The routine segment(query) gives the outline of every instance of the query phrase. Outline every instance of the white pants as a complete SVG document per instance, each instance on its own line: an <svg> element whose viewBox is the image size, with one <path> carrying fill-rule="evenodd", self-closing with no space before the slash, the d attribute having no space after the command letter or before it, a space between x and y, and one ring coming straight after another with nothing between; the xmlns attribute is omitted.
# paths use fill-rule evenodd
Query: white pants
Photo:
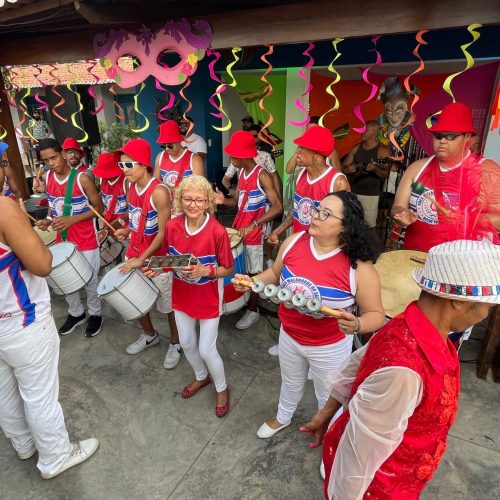
<svg viewBox="0 0 500 500"><path fill-rule="evenodd" d="M152 280L157 287L161 291L156 302L157 311L163 314L168 314L173 311L172 306L172 293L173 275L172 271L167 273L161 273L156 277L152 278Z"/></svg>
<svg viewBox="0 0 500 500"><path fill-rule="evenodd" d="M218 332L218 327L220 318L205 319L199 320L200 328L199 343L198 341L195 326L197 320L180 311L175 310L175 318L179 334L180 343L186 357L195 372L196 380L204 380L209 372L215 385L216 391L220 392L224 391L227 387L222 359L218 353L216 344Z"/></svg>
<svg viewBox="0 0 500 500"><path fill-rule="evenodd" d="M98 281L99 281L98 275L100 267L100 255L99 248L94 250L82 251L83 254L93 269L93 274L89 283L85 288L87 295L87 303L89 315L101 316L101 302L97 294ZM85 311L83 304L80 297L80 292L78 291L65 297L68 304L68 313L73 316L77 317L82 315Z"/></svg>
<svg viewBox="0 0 500 500"><path fill-rule="evenodd" d="M376 225L378 214L379 196L356 195L361 204L363 208L364 214L364 218L370 228L376 227Z"/></svg>
<svg viewBox="0 0 500 500"><path fill-rule="evenodd" d="M299 403L302 398L309 368L312 374L314 387L319 409L324 406L330 395L329 387L327 383L327 375L332 371L340 370L346 365L352 350L353 336L347 336L341 341L333 344L320 346L305 346L298 343L294 340L281 328L279 339L279 357L282 381L277 414L277 420L283 424L290 422Z"/></svg>
<svg viewBox="0 0 500 500"><path fill-rule="evenodd" d="M62 409L58 401L59 386L58 371L59 347L60 339L53 319L50 314L48 317L12 334L4 335L0 334L0 425L7 438L10 438L15 450L22 453L28 451L34 443L38 451L38 469L43 473L52 473L58 470L69 454L69 440L65 425Z"/></svg>
<svg viewBox="0 0 500 500"><path fill-rule="evenodd" d="M246 272L251 275L257 274L263 271L263 245L245 245L244 247L246 266Z"/></svg>

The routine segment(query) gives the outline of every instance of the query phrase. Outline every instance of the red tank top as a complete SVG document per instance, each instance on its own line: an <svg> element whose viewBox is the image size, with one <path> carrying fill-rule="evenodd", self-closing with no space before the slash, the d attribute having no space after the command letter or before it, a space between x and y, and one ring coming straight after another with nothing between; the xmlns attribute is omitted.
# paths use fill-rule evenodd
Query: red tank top
<svg viewBox="0 0 500 500"><path fill-rule="evenodd" d="M376 473L363 498L377 500L418 499L420 493L433 475L446 449L447 436L456 416L460 386L460 370L457 352L450 340L444 341L438 331L416 305L412 303L407 308L405 312L397 316L387 324L371 339L358 371L352 390L351 397L363 381L378 369L394 366L409 368L419 374L423 383L423 389L421 401L410 418L401 443ZM325 436L323 448L323 458L325 465L325 497L327 490L330 474L337 447L349 420L349 412L345 411L330 428Z"/></svg>
<svg viewBox="0 0 500 500"><path fill-rule="evenodd" d="M334 191L334 185L337 177L343 174L333 167L330 167L317 178L313 180L309 179L306 168L302 168L298 176L294 195L293 206L293 232L307 231L309 227L311 219L310 210L312 206L318 206L320 201L330 192Z"/></svg>
<svg viewBox="0 0 500 500"><path fill-rule="evenodd" d="M76 245L80 251L95 250L98 246L98 240L93 218L71 225L68 229L68 240ZM63 212L69 174L65 179L59 180L52 170L47 171L47 178L46 189L48 197L50 211L50 215L54 218L63 217ZM86 174L79 173L74 182L71 201L71 215L80 215L89 211L88 203L88 199L80 183L81 176ZM62 241L59 231L56 238L57 243Z"/></svg>
<svg viewBox="0 0 500 500"><path fill-rule="evenodd" d="M319 255L315 250L312 237L306 232L299 232L283 254L283 268L280 280L280 285L291 290L292 294L300 293L309 298L320 299L323 305L336 309L343 308L351 311L355 303L356 286L355 281L355 270L351 267L350 260L339 248L327 254ZM335 343L345 338L345 334L340 331L337 319L332 317L316 319L280 304L279 315L284 331L300 344L316 346Z"/></svg>
<svg viewBox="0 0 500 500"><path fill-rule="evenodd" d="M162 152L160 160L160 177L162 181L171 191L178 186L183 179L184 178L192 175L192 159L193 153L186 148L179 158L172 159L169 154L165 151Z"/></svg>
<svg viewBox="0 0 500 500"><path fill-rule="evenodd" d="M103 203L105 209L104 216L106 220L111 222L117 220L127 211L127 207L125 182L125 177L122 173L118 178L113 181L109 179L103 178L101 180L100 192Z"/></svg>
<svg viewBox="0 0 500 500"><path fill-rule="evenodd" d="M269 210L269 201L265 192L261 187L259 178L260 174L263 169L260 165L256 165L251 172L247 174L243 168L239 173L238 184L239 197L238 202L238 212L233 223L234 229L239 229L247 226L251 224L264 214ZM261 227L255 227L243 240L244 244L249 245L263 245L263 233Z"/></svg>

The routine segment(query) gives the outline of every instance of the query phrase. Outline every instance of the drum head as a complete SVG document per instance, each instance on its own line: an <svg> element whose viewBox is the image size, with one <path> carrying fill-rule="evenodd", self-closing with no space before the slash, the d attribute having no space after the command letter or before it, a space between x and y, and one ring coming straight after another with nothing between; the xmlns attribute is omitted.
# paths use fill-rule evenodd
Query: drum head
<svg viewBox="0 0 500 500"><path fill-rule="evenodd" d="M38 228L39 227L34 227L35 232L36 232L46 247L50 245L56 240L57 234L58 233L49 226L48 230L44 231Z"/></svg>
<svg viewBox="0 0 500 500"><path fill-rule="evenodd" d="M57 244L50 247L50 250L53 255L53 259L52 266L54 268L69 259L76 249L76 247L73 243L69 242L62 242Z"/></svg>
<svg viewBox="0 0 500 500"><path fill-rule="evenodd" d="M412 269L423 267L427 256L426 252L404 250L385 252L379 258L375 266L380 276L381 281L382 301L386 315L392 318L404 311L408 304L415 300L419 297L421 290L412 278Z"/></svg>
<svg viewBox="0 0 500 500"><path fill-rule="evenodd" d="M111 269L103 278L98 285L97 291L98 295L104 295L112 291L116 288L120 286L127 280L131 273L122 274L119 269L122 264L119 264Z"/></svg>
<svg viewBox="0 0 500 500"><path fill-rule="evenodd" d="M226 230L228 234L230 241L230 245L232 249L238 246L240 243L242 239L237 230L233 228L226 227Z"/></svg>

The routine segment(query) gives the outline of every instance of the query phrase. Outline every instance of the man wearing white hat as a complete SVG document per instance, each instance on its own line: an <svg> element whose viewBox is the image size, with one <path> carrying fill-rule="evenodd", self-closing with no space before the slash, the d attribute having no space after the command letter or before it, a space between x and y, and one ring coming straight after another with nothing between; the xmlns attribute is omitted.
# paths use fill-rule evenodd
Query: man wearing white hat
<svg viewBox="0 0 500 500"><path fill-rule="evenodd" d="M316 439L310 446L318 446L324 438L323 457L325 468L325 496L329 499L388 498L417 498L433 475L446 449L447 435L456 417L460 385L460 372L457 351L448 338L449 331L460 331L483 320L494 305L500 303L500 247L486 241L458 240L431 248L424 268L413 270L413 277L422 290L420 298L388 323L361 349L354 353L345 369L333 375L331 396L326 405L301 430L312 434ZM342 405L347 409L326 433L328 422Z"/></svg>

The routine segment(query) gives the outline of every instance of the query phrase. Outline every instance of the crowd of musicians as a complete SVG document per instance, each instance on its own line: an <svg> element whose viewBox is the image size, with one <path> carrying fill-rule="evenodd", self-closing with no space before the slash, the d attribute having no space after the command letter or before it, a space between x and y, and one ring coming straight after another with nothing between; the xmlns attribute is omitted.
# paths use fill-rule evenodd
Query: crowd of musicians
<svg viewBox="0 0 500 500"><path fill-rule="evenodd" d="M405 248L427 252L426 264L412 273L422 295L389 322L382 303L380 278L374 265L383 248L374 231L378 199L375 205L370 189L388 177L392 163L377 161L389 155L375 143L377 125L370 122L362 141L340 165L331 131L313 123L294 142L298 148L286 167L291 172L298 168L292 209L282 218L281 178L258 149L259 131L243 130L233 133L224 151L231 159L231 169L238 173L236 188L224 195L204 177L204 155L191 151L175 120L161 124L158 139L163 151L153 160L149 142L133 138L116 151L101 153L93 170L86 166L80 145L70 137L61 146L55 139L40 139L37 148L47 170L34 181L34 191L48 195L49 215L35 223L39 231L56 231L56 242L71 241L92 267L92 277L85 288L87 312L78 291L65 296L69 309L65 322L57 328L52 320L50 294L44 278L51 273L53 256L33 228L21 203L10 199L7 186L0 200L0 426L22 460L38 454L38 469L46 480L88 459L98 448L96 438L70 443L58 397L59 335L68 335L84 324L87 338L98 335L103 325L102 306L97 292L101 259L95 212L112 228L111 236L124 244L124 255L118 264L121 273L141 272L159 288L157 310L166 315L166 323L154 325L148 312L138 319L143 332L125 351L132 356L160 343L159 331L168 327L170 341L163 366L174 369L183 353L194 371L194 380L181 390L185 399L214 384L216 417L224 417L230 409L230 389L217 343L223 298L223 278L233 277L235 291L248 294L246 309L234 326L242 330L258 323L260 316L254 283L271 284L318 301L327 313L316 319L308 311L281 303L278 353L282 379L276 414L260 425L256 436L267 440L291 424L309 375L313 382L319 410L299 430L312 435L311 447L323 445L322 471L327 499L417 498L439 465L457 411L460 379L457 349L448 337L484 320L494 305L500 303L500 182L500 166L469 151L475 131L470 108L455 102L445 107L432 128L434 156L416 161L405 170L394 198L391 217L406 230ZM234 273L234 258L228 233L214 215L221 204L237 209L233 224L244 244L246 273ZM155 256L194 255L196 263L168 273L147 265ZM7 144L1 143L0 183L8 186ZM353 335L369 335L376 332L363 347L353 352ZM347 181L363 162L363 173ZM228 187L233 172L223 178Z"/></svg>

